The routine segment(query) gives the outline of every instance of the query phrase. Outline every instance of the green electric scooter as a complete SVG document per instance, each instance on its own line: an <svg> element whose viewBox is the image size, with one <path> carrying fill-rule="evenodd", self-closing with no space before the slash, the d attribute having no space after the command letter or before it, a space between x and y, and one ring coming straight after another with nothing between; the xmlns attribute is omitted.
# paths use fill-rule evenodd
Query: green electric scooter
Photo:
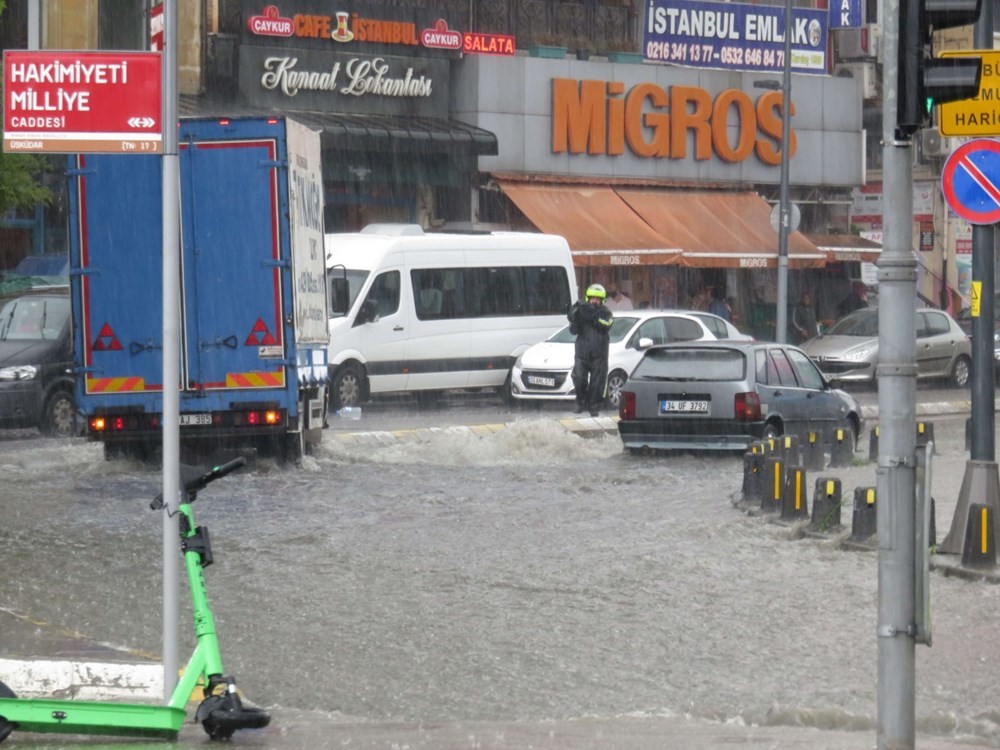
<svg viewBox="0 0 1000 750"><path fill-rule="evenodd" d="M184 489L179 507L180 542L193 601L193 616L197 645L167 705L111 703L47 699L18 699L4 683L0 681L0 743L15 730L43 733L101 735L175 739L185 719L185 706L201 680L204 687L203 697L195 716L212 740L228 740L236 730L260 728L268 725L271 717L264 710L242 704L233 677L224 676L214 619L209 606L202 569L213 562L208 530L195 525L191 507L199 490L245 464L245 458L238 458L204 473L193 467L182 466L181 477ZM161 495L150 504L153 510L165 508Z"/></svg>

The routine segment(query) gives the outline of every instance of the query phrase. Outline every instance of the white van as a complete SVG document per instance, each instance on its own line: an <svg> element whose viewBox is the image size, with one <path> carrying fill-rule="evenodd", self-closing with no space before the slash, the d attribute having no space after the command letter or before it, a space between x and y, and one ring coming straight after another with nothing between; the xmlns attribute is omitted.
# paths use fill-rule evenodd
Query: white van
<svg viewBox="0 0 1000 750"><path fill-rule="evenodd" d="M330 302L329 347L331 410L361 403L374 393L414 391L422 395L449 389L503 388L515 360L528 347L543 340L566 323L566 315L576 295L575 278L569 246L563 237L531 233L501 232L478 234L425 233L419 225L380 224L349 234L326 234L325 241Z"/></svg>

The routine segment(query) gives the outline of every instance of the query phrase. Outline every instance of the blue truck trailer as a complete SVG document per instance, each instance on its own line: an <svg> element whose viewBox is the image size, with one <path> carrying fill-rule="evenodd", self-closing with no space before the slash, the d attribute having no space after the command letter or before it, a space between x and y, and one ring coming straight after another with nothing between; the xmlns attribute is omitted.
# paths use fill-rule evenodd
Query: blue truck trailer
<svg viewBox="0 0 1000 750"><path fill-rule="evenodd" d="M180 302L180 426L182 447L217 449L248 445L281 459L295 461L321 439L326 415L328 320L323 227L323 196L319 134L285 117L181 118L179 128L181 237ZM161 156L83 154L69 157L70 273L76 351L78 355L77 402L90 439L104 443L105 457L148 458L162 441L163 382L162 163Z"/></svg>

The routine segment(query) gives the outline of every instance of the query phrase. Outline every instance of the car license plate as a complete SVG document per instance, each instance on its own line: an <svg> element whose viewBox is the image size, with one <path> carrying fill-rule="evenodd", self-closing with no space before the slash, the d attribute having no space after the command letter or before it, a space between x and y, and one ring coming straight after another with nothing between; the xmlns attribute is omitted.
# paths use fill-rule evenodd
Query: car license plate
<svg viewBox="0 0 1000 750"><path fill-rule="evenodd" d="M531 375L527 376L527 382L531 385L550 387L555 387L556 382L554 377L546 377Z"/></svg>
<svg viewBox="0 0 1000 750"><path fill-rule="evenodd" d="M709 402L704 400L661 400L660 405L660 414L671 413L708 413L709 409Z"/></svg>
<svg viewBox="0 0 1000 750"><path fill-rule="evenodd" d="M181 426L204 425L212 425L212 418L210 413L196 413L194 414L181 414L179 418L179 423Z"/></svg>

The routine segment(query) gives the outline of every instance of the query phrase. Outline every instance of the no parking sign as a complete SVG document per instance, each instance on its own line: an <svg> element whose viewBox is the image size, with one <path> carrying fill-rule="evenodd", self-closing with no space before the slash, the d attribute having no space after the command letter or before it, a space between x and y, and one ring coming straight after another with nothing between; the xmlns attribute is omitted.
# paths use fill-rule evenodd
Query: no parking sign
<svg viewBox="0 0 1000 750"><path fill-rule="evenodd" d="M964 144L954 151L945 164L942 175L942 186L945 199L954 212L970 223L978 225L988 225L1000 222L1000 141L989 139L975 139Z"/></svg>

